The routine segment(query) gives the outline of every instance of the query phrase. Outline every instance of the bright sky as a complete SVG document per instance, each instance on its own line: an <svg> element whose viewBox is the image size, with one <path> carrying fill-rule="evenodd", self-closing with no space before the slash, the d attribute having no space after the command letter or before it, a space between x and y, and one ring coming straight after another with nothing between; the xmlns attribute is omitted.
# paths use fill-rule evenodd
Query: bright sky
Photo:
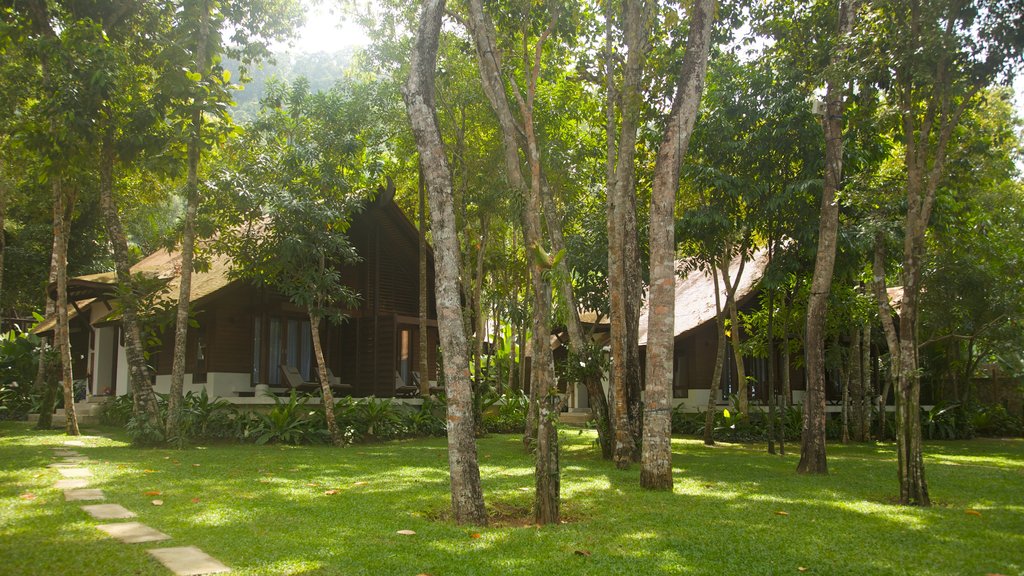
<svg viewBox="0 0 1024 576"><path fill-rule="evenodd" d="M305 25L298 31L297 36L292 42L291 46L283 45L275 49L280 51L305 53L326 52L335 52L347 47L362 47L368 44L369 40L364 29L351 21L346 21L338 7L339 2L335 0L325 0L313 6L307 6Z"/></svg>

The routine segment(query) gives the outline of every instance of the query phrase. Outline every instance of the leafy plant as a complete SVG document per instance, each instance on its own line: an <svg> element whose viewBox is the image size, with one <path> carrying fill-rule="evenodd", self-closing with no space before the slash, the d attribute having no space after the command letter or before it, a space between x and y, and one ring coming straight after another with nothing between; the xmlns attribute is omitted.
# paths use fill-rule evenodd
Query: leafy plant
<svg viewBox="0 0 1024 576"><path fill-rule="evenodd" d="M941 402L931 407L929 410L922 410L921 421L923 434L926 439L933 440L950 440L959 438L955 408L956 409L960 404L945 404Z"/></svg>
<svg viewBox="0 0 1024 576"><path fill-rule="evenodd" d="M32 408L34 401L32 385L38 362L38 338L26 332L18 330L12 330L0 335L0 420L11 419L23 419Z"/></svg>
<svg viewBox="0 0 1024 576"><path fill-rule="evenodd" d="M522 432L525 428L527 410L529 399L522 391L514 390L501 395L494 404L498 409L484 415L484 426L487 431L493 433L511 433Z"/></svg>
<svg viewBox="0 0 1024 576"><path fill-rule="evenodd" d="M318 422L316 418L309 418L310 413L306 407L310 397L306 395L299 396L293 389L287 400L283 400L275 395L267 394L274 399L275 405L266 415L259 416L260 426L254 431L255 443L261 445L270 442L278 442L288 444L313 443L322 441L327 432L326 428L320 427L322 419Z"/></svg>
<svg viewBox="0 0 1024 576"><path fill-rule="evenodd" d="M378 399L372 396L357 403L357 414L356 419L359 429L366 438L380 440L398 437L402 431L402 419L398 408L390 398Z"/></svg>

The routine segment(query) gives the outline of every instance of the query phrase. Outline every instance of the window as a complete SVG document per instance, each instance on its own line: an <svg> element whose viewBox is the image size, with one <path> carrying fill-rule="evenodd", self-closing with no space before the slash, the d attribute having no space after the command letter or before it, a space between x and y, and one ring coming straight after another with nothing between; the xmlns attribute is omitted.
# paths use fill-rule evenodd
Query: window
<svg viewBox="0 0 1024 576"><path fill-rule="evenodd" d="M296 367L305 381L313 381L313 352L311 331L309 320L296 317L284 317L272 316L265 319L260 317L254 319L253 330L253 364L252 371L253 383L264 383L278 387L282 382L280 366L283 364Z"/></svg>
<svg viewBox="0 0 1024 576"><path fill-rule="evenodd" d="M255 384L261 382L262 354L262 328L263 320L262 316L256 316L253 320L252 362L252 383Z"/></svg>
<svg viewBox="0 0 1024 576"><path fill-rule="evenodd" d="M673 398L688 398L688 389L686 375L686 360L685 355L676 353L674 360L673 387Z"/></svg>
<svg viewBox="0 0 1024 576"><path fill-rule="evenodd" d="M396 368L401 379L406 384L411 383L410 374L412 363L412 331L409 329L400 329L399 334L398 359Z"/></svg>

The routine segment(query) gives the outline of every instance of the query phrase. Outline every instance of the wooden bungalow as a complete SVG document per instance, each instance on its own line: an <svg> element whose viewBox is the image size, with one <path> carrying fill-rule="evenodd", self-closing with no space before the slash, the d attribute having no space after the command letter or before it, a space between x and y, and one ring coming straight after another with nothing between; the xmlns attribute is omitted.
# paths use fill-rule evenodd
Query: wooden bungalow
<svg viewBox="0 0 1024 576"><path fill-rule="evenodd" d="M344 395L393 397L399 388L413 384L419 368L419 311L418 232L386 190L354 217L347 234L362 260L340 270L342 281L361 295L357 307L345 311L347 319L338 326L323 322L320 335L328 367L344 388ZM206 389L212 397L234 398L239 403L266 401L258 394L265 386L275 392L288 391L282 366L295 366L305 382L314 383L317 378L308 313L269 289L232 278L230 258L215 255L206 271L193 273L191 299L197 326L189 330L186 358L185 391ZM69 297L72 303L73 355L83 360L75 377L87 380L90 395L101 396L128 392L128 372L113 273L102 273L69 280ZM166 303L177 299L181 254L161 250L141 260L132 270L162 281L168 290L159 299ZM428 248L428 330L428 381L436 379L438 335L434 300L433 257ZM152 356L157 392L169 390L173 342L173 326L164 332L161 345ZM36 332L52 331L53 320L40 325Z"/></svg>

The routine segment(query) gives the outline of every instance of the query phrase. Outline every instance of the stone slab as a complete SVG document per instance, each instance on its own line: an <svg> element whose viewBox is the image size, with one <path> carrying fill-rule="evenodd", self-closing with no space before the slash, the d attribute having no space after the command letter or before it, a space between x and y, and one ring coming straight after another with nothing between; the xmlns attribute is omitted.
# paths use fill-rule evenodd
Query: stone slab
<svg viewBox="0 0 1024 576"><path fill-rule="evenodd" d="M106 499L101 489L90 489L84 488L82 489L66 489L64 493L66 501L78 501L101 500Z"/></svg>
<svg viewBox="0 0 1024 576"><path fill-rule="evenodd" d="M89 460L86 456L73 456L71 457L65 457L61 459L59 463L65 463L70 464L75 463L79 464L85 462Z"/></svg>
<svg viewBox="0 0 1024 576"><path fill-rule="evenodd" d="M63 479L59 480L54 484L54 488L64 490L86 488L89 484L88 479L78 478L76 479Z"/></svg>
<svg viewBox="0 0 1024 576"><path fill-rule="evenodd" d="M85 447L86 445L83 441L79 440L72 440L63 442L64 447L65 446L78 447Z"/></svg>
<svg viewBox="0 0 1024 576"><path fill-rule="evenodd" d="M178 576L197 576L230 572L230 568L194 546L186 547L160 548L147 551L166 567Z"/></svg>
<svg viewBox="0 0 1024 576"><path fill-rule="evenodd" d="M56 463L52 463L47 465L48 468L74 468L82 466L80 462L58 462Z"/></svg>
<svg viewBox="0 0 1024 576"><path fill-rule="evenodd" d="M161 541L170 539L170 536L137 522L127 522L101 525L96 527L109 535L125 543L139 543Z"/></svg>
<svg viewBox="0 0 1024 576"><path fill-rule="evenodd" d="M76 467L78 468L59 468L57 469L63 477L68 478L85 478L93 476L88 469L84 468Z"/></svg>
<svg viewBox="0 0 1024 576"><path fill-rule="evenodd" d="M91 515L94 519L101 520L123 519L136 517L136 514L118 504L99 504L97 505L90 505L82 506L82 509Z"/></svg>
<svg viewBox="0 0 1024 576"><path fill-rule="evenodd" d="M54 449L54 455L58 457L81 457L82 455L81 453L74 451L62 449Z"/></svg>

